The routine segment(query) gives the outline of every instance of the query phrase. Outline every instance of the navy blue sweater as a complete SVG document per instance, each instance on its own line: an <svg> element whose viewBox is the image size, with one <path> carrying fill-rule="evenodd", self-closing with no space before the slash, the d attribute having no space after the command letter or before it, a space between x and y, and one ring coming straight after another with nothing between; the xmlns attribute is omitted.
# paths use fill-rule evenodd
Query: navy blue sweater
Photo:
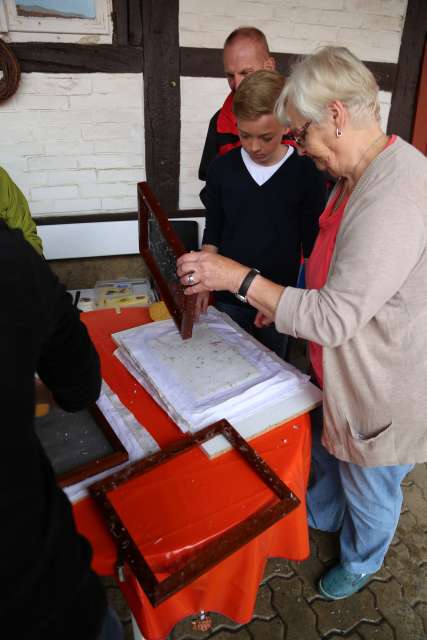
<svg viewBox="0 0 427 640"><path fill-rule="evenodd" d="M217 246L220 254L231 258L245 265L259 269L262 275L279 284L295 286L297 280L302 253L306 259L311 253L318 231L318 219L324 208L326 193L324 177L315 167L310 159L298 156L296 150L263 185L259 186L250 175L243 161L240 149L235 149L213 161L208 172L206 195L207 214L203 243ZM222 291L216 298L239 304L236 297Z"/></svg>

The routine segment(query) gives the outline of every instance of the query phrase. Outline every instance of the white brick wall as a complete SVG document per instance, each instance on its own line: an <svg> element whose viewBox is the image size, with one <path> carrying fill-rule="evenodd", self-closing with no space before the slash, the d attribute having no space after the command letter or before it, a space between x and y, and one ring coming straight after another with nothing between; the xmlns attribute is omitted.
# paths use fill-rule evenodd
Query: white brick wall
<svg viewBox="0 0 427 640"><path fill-rule="evenodd" d="M201 203L198 195L204 183L198 180L197 175L210 117L215 113L222 104L227 94L227 85L225 79L212 79L181 77L181 148L179 205L181 209L201 208Z"/></svg>
<svg viewBox="0 0 427 640"><path fill-rule="evenodd" d="M180 0L180 46L222 48L225 39L230 32L239 25L255 25L266 33L271 49L278 52L307 53L319 46L330 44L349 46L355 54L364 59L386 62L397 62L407 0L238 0L234 2L226 0Z"/></svg>
<svg viewBox="0 0 427 640"><path fill-rule="evenodd" d="M33 215L136 210L136 182L145 179L145 158L143 120L142 74L23 74L18 91L11 99L0 104L0 124L1 130L0 163L9 172L28 198ZM255 24L266 32L274 51L305 53L326 42L347 44L362 58L387 62L397 60L407 0L243 0L180 0L180 44L184 46L221 47L226 36L239 24ZM199 192L203 184L196 178L209 120L227 95L226 79L182 78L180 207L184 209L200 207ZM390 94L381 92L381 116L385 127L390 107Z"/></svg>
<svg viewBox="0 0 427 640"><path fill-rule="evenodd" d="M374 61L397 62L407 1L401 0L242 0L231 2L227 0L180 0L180 46L222 48L224 40L233 29L240 25L255 25L266 33L271 49L278 52L307 53L322 45L329 44L342 44L348 46L358 57ZM181 78L182 109L181 114L181 154L180 209L201 208L201 203L198 195L203 184L197 177L198 169L209 120L222 104L228 92L228 87L225 79L199 78ZM386 128L390 109L391 93L381 91L380 98L382 126Z"/></svg>
<svg viewBox="0 0 427 640"><path fill-rule="evenodd" d="M108 212L136 210L136 182L145 179L145 160L143 118L143 91L142 74L39 74L22 74L18 90L12 98L0 104L0 126L1 132L0 163L9 173L27 197L33 214Z"/></svg>

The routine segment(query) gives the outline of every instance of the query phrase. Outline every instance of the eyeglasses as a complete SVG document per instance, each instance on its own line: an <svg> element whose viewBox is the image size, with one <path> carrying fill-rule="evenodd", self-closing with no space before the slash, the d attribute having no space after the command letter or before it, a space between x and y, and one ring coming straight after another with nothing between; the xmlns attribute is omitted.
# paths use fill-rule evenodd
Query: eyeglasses
<svg viewBox="0 0 427 640"><path fill-rule="evenodd" d="M290 139L295 141L297 145L302 146L304 145L306 136L307 135L307 131L312 122L313 121L309 120L300 128L289 132L286 137Z"/></svg>

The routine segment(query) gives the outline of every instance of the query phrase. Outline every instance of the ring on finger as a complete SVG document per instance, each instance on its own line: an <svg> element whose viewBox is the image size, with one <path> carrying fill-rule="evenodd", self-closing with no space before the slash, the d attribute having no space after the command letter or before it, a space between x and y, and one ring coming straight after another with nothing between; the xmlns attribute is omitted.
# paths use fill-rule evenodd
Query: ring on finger
<svg viewBox="0 0 427 640"><path fill-rule="evenodd" d="M190 286L195 284L195 281L193 273L191 273L187 275L187 282Z"/></svg>

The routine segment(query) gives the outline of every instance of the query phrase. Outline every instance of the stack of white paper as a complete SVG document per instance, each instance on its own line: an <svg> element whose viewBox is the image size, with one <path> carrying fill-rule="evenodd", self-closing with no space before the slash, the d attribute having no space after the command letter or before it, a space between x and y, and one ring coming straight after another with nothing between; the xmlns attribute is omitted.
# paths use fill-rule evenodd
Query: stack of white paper
<svg viewBox="0 0 427 640"><path fill-rule="evenodd" d="M182 340L172 320L163 321L147 324L114 334L113 338L119 347L115 354L131 373L166 411L183 431L194 432L224 417L236 425L262 411L261 423L257 422L259 431L263 430L287 418L283 411L278 413L270 409L307 388L309 377L283 361L238 327L227 315L211 308L201 321L194 325L192 339ZM313 405L320 400L317 394Z"/></svg>

